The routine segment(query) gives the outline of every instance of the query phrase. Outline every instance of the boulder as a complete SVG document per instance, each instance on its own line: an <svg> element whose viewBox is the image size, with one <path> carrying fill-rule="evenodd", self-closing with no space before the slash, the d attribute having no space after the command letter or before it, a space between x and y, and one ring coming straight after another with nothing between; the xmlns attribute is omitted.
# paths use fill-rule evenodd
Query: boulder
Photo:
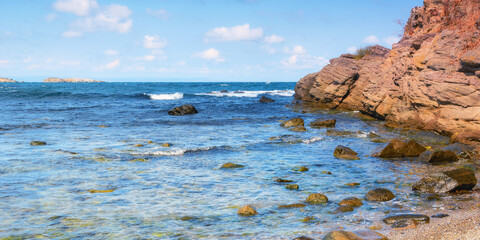
<svg viewBox="0 0 480 240"><path fill-rule="evenodd" d="M256 209L249 205L245 205L247 206L244 206L238 210L237 214L241 215L242 216L252 216L258 214L256 210Z"/></svg>
<svg viewBox="0 0 480 240"><path fill-rule="evenodd" d="M338 145L335 149L333 155L337 158L352 160L356 160L360 159L357 155L359 154L347 147L342 145Z"/></svg>
<svg viewBox="0 0 480 240"><path fill-rule="evenodd" d="M184 105L177 107L174 108L169 111L168 112L169 115L177 115L177 116L181 115L185 115L194 114L198 113L198 112L194 106L187 104L188 105Z"/></svg>
<svg viewBox="0 0 480 240"><path fill-rule="evenodd" d="M274 100L264 96L262 96L259 101L261 103L270 103L275 102Z"/></svg>
<svg viewBox="0 0 480 240"><path fill-rule="evenodd" d="M382 188L379 188L371 190L365 195L365 200L370 201L379 201L381 202L393 200L391 199L395 198L395 196L390 190Z"/></svg>
<svg viewBox="0 0 480 240"><path fill-rule="evenodd" d="M288 128L300 126L304 126L304 120L301 118L296 118L292 119L285 121L280 124L281 127Z"/></svg>
<svg viewBox="0 0 480 240"><path fill-rule="evenodd" d="M413 157L418 156L425 151L426 151L426 148L422 146L413 140L411 140L407 142L406 143L400 140L393 140L385 146L381 151L372 155L373 156L383 158L409 157Z"/></svg>
<svg viewBox="0 0 480 240"><path fill-rule="evenodd" d="M325 240L388 240L388 238L379 233L376 232L371 230L361 230L352 232L340 230L336 231L332 231L326 234L322 239Z"/></svg>
<svg viewBox="0 0 480 240"><path fill-rule="evenodd" d="M311 194L307 197L306 202L312 204L323 204L328 202L328 198L324 195L319 193L313 193L315 194Z"/></svg>
<svg viewBox="0 0 480 240"><path fill-rule="evenodd" d="M399 215L389 216L383 219L383 223L384 222L389 225L394 224L400 221L404 221L409 219L413 219L416 223L429 223L430 218L426 215L418 214L401 214Z"/></svg>
<svg viewBox="0 0 480 240"><path fill-rule="evenodd" d="M48 143L41 141L32 141L31 140L30 145L34 146L38 146L45 145Z"/></svg>
<svg viewBox="0 0 480 240"><path fill-rule="evenodd" d="M303 126L297 126L292 128L291 127L290 131L299 132L304 132L308 130Z"/></svg>
<svg viewBox="0 0 480 240"><path fill-rule="evenodd" d="M350 197L342 200L337 204L341 206L359 207L363 205L362 201L359 199L354 197Z"/></svg>
<svg viewBox="0 0 480 240"><path fill-rule="evenodd" d="M476 185L477 181L474 171L464 168L457 169L439 173L435 173L428 175L415 183L412 187L413 190L416 191L428 193L444 193L453 192L461 190L470 190Z"/></svg>
<svg viewBox="0 0 480 240"><path fill-rule="evenodd" d="M458 156L452 151L450 150L438 150L429 154L428 158L427 158L426 162L431 164L435 164L450 163L455 162L459 160Z"/></svg>
<svg viewBox="0 0 480 240"><path fill-rule="evenodd" d="M310 123L310 126L313 128L318 128L327 127L332 128L330 127L335 127L336 123L336 121L335 119L331 119L327 120L318 119Z"/></svg>
<svg viewBox="0 0 480 240"><path fill-rule="evenodd" d="M220 167L223 169L241 168L245 167L242 165L229 162L224 164Z"/></svg>

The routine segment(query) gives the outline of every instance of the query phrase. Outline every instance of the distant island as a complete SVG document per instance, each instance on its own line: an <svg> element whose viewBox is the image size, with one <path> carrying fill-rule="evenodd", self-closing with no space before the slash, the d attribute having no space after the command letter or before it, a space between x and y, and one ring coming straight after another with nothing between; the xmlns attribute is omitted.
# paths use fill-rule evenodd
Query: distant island
<svg viewBox="0 0 480 240"><path fill-rule="evenodd" d="M101 82L105 82L103 81L96 80L85 78L47 78L42 82L47 82L64 83L84 83Z"/></svg>
<svg viewBox="0 0 480 240"><path fill-rule="evenodd" d="M18 82L12 79L6 78L1 78L0 76L0 82Z"/></svg>

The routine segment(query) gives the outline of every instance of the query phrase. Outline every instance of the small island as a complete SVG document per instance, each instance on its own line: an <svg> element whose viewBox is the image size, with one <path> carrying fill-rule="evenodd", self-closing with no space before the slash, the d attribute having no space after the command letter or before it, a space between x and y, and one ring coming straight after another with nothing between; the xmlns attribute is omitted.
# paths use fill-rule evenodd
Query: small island
<svg viewBox="0 0 480 240"><path fill-rule="evenodd" d="M14 79L4 78L0 77L0 82L10 82L15 83L18 81L12 80Z"/></svg>
<svg viewBox="0 0 480 240"><path fill-rule="evenodd" d="M46 82L55 83L86 83L101 82L105 82L103 81L96 80L85 78L47 78L42 82L48 83Z"/></svg>

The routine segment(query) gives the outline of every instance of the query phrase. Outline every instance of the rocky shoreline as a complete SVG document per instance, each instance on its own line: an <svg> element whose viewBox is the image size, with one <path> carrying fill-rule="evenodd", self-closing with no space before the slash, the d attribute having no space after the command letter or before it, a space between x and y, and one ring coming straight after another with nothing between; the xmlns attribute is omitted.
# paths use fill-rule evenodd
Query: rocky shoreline
<svg viewBox="0 0 480 240"><path fill-rule="evenodd" d="M15 83L18 81L12 80L14 79L4 78L0 77L0 83L11 82L11 83Z"/></svg>
<svg viewBox="0 0 480 240"><path fill-rule="evenodd" d="M84 83L101 82L105 82L103 81L96 80L85 78L47 78L42 82L48 83L46 82L63 83Z"/></svg>

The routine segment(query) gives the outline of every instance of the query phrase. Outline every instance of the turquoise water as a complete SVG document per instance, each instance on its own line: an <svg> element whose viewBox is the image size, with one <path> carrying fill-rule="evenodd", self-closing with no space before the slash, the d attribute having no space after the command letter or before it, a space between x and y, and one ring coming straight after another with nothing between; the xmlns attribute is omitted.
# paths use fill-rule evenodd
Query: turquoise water
<svg viewBox="0 0 480 240"><path fill-rule="evenodd" d="M371 226L389 213L418 211L423 208L443 208L435 202L425 203L424 198L411 192L411 184L427 170L423 164L413 161L398 162L369 157L373 150L383 144L373 142L366 136L372 132L387 138L406 138L401 132L383 127L381 122L360 120L355 113L312 112L306 113L291 107L294 83L114 83L64 84L22 83L0 85L0 153L0 237L76 239L291 239L301 234L319 238L330 229L338 227L353 230ZM341 199L354 196L362 199L368 190L378 187L388 188L397 195L395 200L384 203L367 203L349 214L331 214ZM337 118L337 130L352 131L348 136L328 136L325 129L313 129L306 126L309 132L292 132L280 126L280 121L301 116L307 123L319 118L326 119ZM309 193L324 193L330 200L326 205L308 205L301 209L279 209L279 205L304 202ZM361 159L353 161L336 159L332 153L339 144L350 147L359 153ZM169 116L167 110L187 103L195 106L200 113L186 116ZM252 217L237 216L238 208L247 204L254 206L259 214ZM273 180L277 177L290 179L300 186L300 190L288 190ZM219 167L226 162L241 164L246 168L224 170ZM257 101L263 95L274 99L275 103L263 104ZM46 146L29 146L32 140L48 142ZM298 166L305 166L310 169L306 172L291 171ZM348 187L345 183L360 182L358 187ZM304 217L315 217L313 221L303 222Z"/></svg>

